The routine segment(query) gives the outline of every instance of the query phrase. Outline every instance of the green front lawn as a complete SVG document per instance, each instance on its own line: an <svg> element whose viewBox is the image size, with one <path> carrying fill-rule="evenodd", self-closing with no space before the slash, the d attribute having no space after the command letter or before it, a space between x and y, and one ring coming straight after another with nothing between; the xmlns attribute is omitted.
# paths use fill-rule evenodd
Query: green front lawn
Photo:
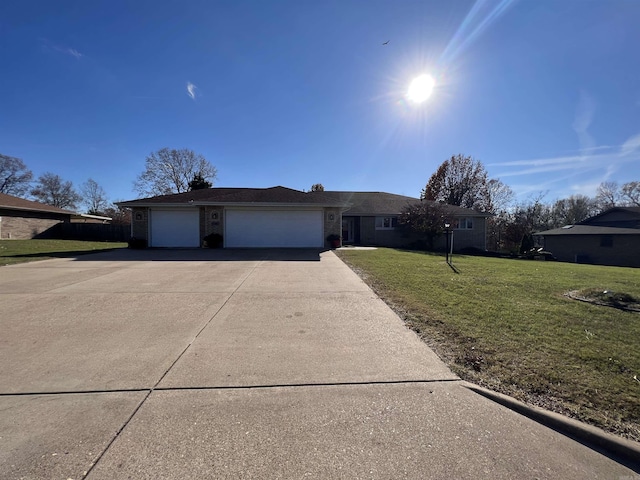
<svg viewBox="0 0 640 480"><path fill-rule="evenodd" d="M0 266L46 259L62 257L70 257L100 251L126 247L127 243L115 242L97 242L66 240L42 240L32 239L30 240L0 240Z"/></svg>
<svg viewBox="0 0 640 480"><path fill-rule="evenodd" d="M386 249L371 251L338 251L339 255L363 277L449 365L461 377L533 404L565 414L635 440L640 440L640 314L568 299L564 294L569 291L593 288L604 291L624 293L640 299L640 269L583 265L553 262L502 259L464 256L454 256L455 273L446 263L443 255Z"/></svg>

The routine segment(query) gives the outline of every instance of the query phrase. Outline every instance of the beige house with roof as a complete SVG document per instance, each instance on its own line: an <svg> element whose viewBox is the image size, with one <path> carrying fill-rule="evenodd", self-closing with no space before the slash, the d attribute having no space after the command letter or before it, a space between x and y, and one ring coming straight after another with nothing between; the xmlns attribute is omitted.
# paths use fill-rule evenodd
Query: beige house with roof
<svg viewBox="0 0 640 480"><path fill-rule="evenodd" d="M49 236L55 227L62 223L96 223L103 224L111 222L111 218L93 215L81 214L68 210L2 193L0 193L0 239L29 239Z"/></svg>
<svg viewBox="0 0 640 480"><path fill-rule="evenodd" d="M117 205L132 209L132 236L145 242L149 247L202 247L204 238L211 234L221 235L224 248L325 248L331 245L326 238L331 235L341 236L343 244L405 247L415 240L397 228L397 220L404 206L421 201L416 198L381 192L304 192L279 186L270 188L213 188L122 202ZM468 247L484 250L486 246L486 214L463 208L447 206L452 212L454 246L456 250ZM444 248L444 236L441 243Z"/></svg>

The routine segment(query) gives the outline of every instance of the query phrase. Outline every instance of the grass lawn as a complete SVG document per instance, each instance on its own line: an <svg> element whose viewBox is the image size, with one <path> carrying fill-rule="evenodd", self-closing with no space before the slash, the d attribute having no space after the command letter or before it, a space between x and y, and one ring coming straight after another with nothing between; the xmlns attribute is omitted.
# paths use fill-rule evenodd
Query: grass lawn
<svg viewBox="0 0 640 480"><path fill-rule="evenodd" d="M0 240L0 266L46 259L64 257L70 257L100 251L126 247L127 243L111 242L97 242L66 240L42 240L32 239L30 240Z"/></svg>
<svg viewBox="0 0 640 480"><path fill-rule="evenodd" d="M464 256L453 256L457 274L446 264L443 255L387 249L370 251L342 250L337 253L371 285L440 356L462 378L536 405L559 412L640 442L640 314L572 300L564 296L567 291L592 288L624 293L640 299L640 269Z"/></svg>

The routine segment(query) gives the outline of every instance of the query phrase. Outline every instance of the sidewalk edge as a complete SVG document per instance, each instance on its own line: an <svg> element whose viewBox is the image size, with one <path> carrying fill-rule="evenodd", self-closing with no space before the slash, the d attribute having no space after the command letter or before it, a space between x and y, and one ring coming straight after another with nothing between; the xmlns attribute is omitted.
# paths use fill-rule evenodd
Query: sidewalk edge
<svg viewBox="0 0 640 480"><path fill-rule="evenodd" d="M463 380L462 386L505 407L572 438L593 449L597 450L640 474L640 443L620 437L606 432L600 428L583 423L560 414L526 404L509 396L492 391Z"/></svg>

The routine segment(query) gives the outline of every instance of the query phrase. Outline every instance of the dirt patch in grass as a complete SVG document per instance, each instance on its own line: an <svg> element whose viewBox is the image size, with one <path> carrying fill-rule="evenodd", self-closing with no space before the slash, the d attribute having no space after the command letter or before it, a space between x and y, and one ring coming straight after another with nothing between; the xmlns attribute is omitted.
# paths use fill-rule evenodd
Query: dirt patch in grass
<svg viewBox="0 0 640 480"><path fill-rule="evenodd" d="M640 313L640 300L632 295L621 292L615 292L605 289L587 288L589 289L576 290L570 291L565 294L569 298L580 301L589 303L600 306L616 308L621 310Z"/></svg>

